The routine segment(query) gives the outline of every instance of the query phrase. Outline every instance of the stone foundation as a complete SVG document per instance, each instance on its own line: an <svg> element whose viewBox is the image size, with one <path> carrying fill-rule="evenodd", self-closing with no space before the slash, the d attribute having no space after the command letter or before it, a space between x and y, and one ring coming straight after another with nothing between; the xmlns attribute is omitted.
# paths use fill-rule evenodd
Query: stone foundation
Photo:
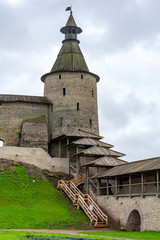
<svg viewBox="0 0 160 240"><path fill-rule="evenodd" d="M141 197L131 197L133 198L125 197L121 197L117 198L112 196L106 197L108 196L94 196L95 201L97 202L99 206L107 212L115 221L126 229L129 230L135 230L131 228L135 227L136 230L137 228L140 221L140 230L143 231L160 231L160 198L159 198L155 196L147 196L143 198ZM139 220L139 216L140 214L140 218Z"/></svg>
<svg viewBox="0 0 160 240"><path fill-rule="evenodd" d="M32 164L42 169L46 169L53 172L61 172L67 174L69 174L69 159L67 158L54 158L50 157L50 155L41 148L34 148L16 147L0 147L0 158L3 158L9 160L13 160L16 162L21 162L25 163Z"/></svg>

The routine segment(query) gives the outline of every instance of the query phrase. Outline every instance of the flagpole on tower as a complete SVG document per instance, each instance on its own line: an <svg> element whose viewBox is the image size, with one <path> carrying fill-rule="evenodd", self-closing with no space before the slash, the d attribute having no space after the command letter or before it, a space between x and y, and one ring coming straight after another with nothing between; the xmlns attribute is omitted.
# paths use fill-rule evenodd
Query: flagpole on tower
<svg viewBox="0 0 160 240"><path fill-rule="evenodd" d="M72 4L69 8L68 6L65 11L70 11L70 14L72 14Z"/></svg>

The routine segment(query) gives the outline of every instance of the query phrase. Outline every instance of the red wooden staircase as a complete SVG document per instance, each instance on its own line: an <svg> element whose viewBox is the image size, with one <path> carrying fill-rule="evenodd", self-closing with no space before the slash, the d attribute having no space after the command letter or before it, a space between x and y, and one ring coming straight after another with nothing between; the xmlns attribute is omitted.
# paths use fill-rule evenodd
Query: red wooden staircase
<svg viewBox="0 0 160 240"><path fill-rule="evenodd" d="M80 185L80 181L81 183L83 181L84 184L84 176L80 176L75 179L76 180L67 181L59 180L58 183L57 189L62 190L64 191L73 203L73 205L77 207L77 209L80 209L80 206L82 209L89 218L91 222L91 224L95 227L108 227L108 218L94 201L90 196L89 194L83 194L76 186Z"/></svg>

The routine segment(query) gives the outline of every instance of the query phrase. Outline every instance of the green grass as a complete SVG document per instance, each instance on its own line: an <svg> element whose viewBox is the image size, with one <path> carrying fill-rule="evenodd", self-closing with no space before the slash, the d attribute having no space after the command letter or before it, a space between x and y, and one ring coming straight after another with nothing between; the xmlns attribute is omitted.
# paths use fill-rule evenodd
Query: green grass
<svg viewBox="0 0 160 240"><path fill-rule="evenodd" d="M21 229L34 229L32 228L39 229L64 229L69 228L84 229L86 225L89 226L89 221L82 211L78 211L77 209L72 207L71 203L69 201L67 202L62 198L63 194L58 192L48 181L44 181L42 177L34 175L35 176L28 175L23 166L18 165L13 169L9 169L4 171L0 170L0 229L10 229L8 228L16 229L20 228Z"/></svg>
<svg viewBox="0 0 160 240"><path fill-rule="evenodd" d="M91 235L104 236L118 237L127 238L137 239L150 240L160 240L160 232L149 231L146 231L142 232L83 232L83 234Z"/></svg>
<svg viewBox="0 0 160 240"><path fill-rule="evenodd" d="M82 239L82 238L89 239L87 238L92 239L102 239L111 240L115 240L114 238L100 237L96 237L88 236L90 237L85 236L75 235L66 234L54 233L49 233L33 232L28 232L12 231L0 231L0 240L25 240L28 238L23 238L23 236L30 235L31 235L31 234L45 237L46 236L53 236L70 237L75 237L79 238L78 237ZM123 239L118 239L121 240Z"/></svg>

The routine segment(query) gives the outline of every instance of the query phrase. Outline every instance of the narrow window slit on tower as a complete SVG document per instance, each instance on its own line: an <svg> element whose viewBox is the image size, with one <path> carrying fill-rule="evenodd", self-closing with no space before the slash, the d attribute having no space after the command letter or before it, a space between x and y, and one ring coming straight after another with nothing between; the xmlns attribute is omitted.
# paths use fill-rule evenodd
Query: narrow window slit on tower
<svg viewBox="0 0 160 240"><path fill-rule="evenodd" d="M92 119L89 120L90 124L90 127L92 127Z"/></svg>
<svg viewBox="0 0 160 240"><path fill-rule="evenodd" d="M81 75L81 79L83 79L83 75Z"/></svg>
<svg viewBox="0 0 160 240"><path fill-rule="evenodd" d="M66 94L66 90L67 89L63 88L63 96L67 95Z"/></svg>
<svg viewBox="0 0 160 240"><path fill-rule="evenodd" d="M94 91L92 89L92 97L94 97Z"/></svg>
<svg viewBox="0 0 160 240"><path fill-rule="evenodd" d="M59 120L59 125L62 126L63 122L63 118L61 117Z"/></svg>
<svg viewBox="0 0 160 240"><path fill-rule="evenodd" d="M59 79L61 79L61 73L59 76Z"/></svg>
<svg viewBox="0 0 160 240"><path fill-rule="evenodd" d="M51 112L53 112L53 104L51 104L50 109Z"/></svg>
<svg viewBox="0 0 160 240"><path fill-rule="evenodd" d="M79 103L77 103L77 111L79 111Z"/></svg>

